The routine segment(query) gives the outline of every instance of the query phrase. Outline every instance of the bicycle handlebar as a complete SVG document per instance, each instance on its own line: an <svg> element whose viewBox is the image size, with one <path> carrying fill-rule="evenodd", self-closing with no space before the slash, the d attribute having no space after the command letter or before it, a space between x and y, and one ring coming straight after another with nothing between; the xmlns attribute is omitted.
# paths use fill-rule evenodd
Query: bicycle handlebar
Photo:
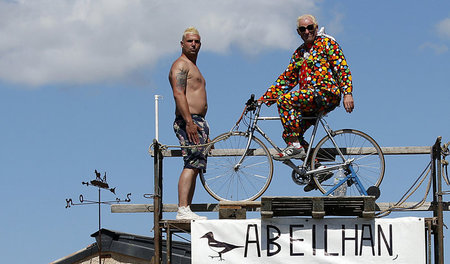
<svg viewBox="0 0 450 264"><path fill-rule="evenodd" d="M245 112L254 111L255 111L257 107L261 105L261 103L257 100L255 100L255 95L253 94L252 93L250 99L248 99L246 103Z"/></svg>
<svg viewBox="0 0 450 264"><path fill-rule="evenodd" d="M247 100L249 101L247 101L246 105L249 105L253 103L255 95L253 94L252 93L250 99Z"/></svg>
<svg viewBox="0 0 450 264"><path fill-rule="evenodd" d="M246 101L244 109L240 117L236 123L235 126L237 126L239 124L243 117L245 115L250 111L255 111L257 106L257 101L253 98L255 98L255 95L253 94L251 94L251 97Z"/></svg>

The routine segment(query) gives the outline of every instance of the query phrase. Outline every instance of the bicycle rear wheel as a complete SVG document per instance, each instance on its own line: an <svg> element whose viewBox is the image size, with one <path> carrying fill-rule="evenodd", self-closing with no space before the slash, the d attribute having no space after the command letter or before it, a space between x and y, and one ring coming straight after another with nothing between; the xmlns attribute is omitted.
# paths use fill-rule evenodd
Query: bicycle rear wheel
<svg viewBox="0 0 450 264"><path fill-rule="evenodd" d="M374 139L361 131L350 129L342 129L334 132L333 138L339 148L343 154L346 160L354 159L351 165L366 191L369 187L374 186L379 187L384 176L385 166L384 156L381 149ZM320 166L328 167L340 164L344 162L338 154L336 149L329 136L325 136L318 143L312 155L311 164L311 170ZM319 190L325 194L335 185L336 181L334 176L324 180L319 176L313 178ZM346 196L360 196L361 194L354 183L347 182ZM333 172L336 176L337 169Z"/></svg>
<svg viewBox="0 0 450 264"><path fill-rule="evenodd" d="M244 152L248 139L248 135L243 132L229 132L218 136L213 140L215 145L209 145L205 150L208 155L207 172L200 175L201 181L207 192L216 199L220 201L249 201L254 200L261 196L266 190L271 182L273 171L273 165L272 158L268 149L258 138L253 137L248 152L240 166L236 166Z"/></svg>

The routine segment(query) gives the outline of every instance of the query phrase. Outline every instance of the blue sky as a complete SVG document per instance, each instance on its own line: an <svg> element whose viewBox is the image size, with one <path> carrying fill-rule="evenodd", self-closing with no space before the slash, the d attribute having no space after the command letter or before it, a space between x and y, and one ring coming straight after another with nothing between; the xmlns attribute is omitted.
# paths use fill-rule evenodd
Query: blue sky
<svg viewBox="0 0 450 264"><path fill-rule="evenodd" d="M97 189L80 184L94 178L94 169L107 174L108 183L116 189L117 197L124 198L131 192L132 203L153 203L142 195L153 192L153 162L147 151L155 135L154 94L160 95L160 142L169 145L178 145L172 130L174 104L167 76L171 64L180 54L179 40L185 27L196 26L202 37L202 46L197 63L206 80L209 106L207 117L213 137L230 129L241 113L244 103L252 92L259 97L286 67L292 53L302 42L295 30L296 17L307 12L316 15L320 25L341 44L353 74L355 110L352 114L346 114L342 107L330 114L328 120L333 128L354 128L367 132L382 146L431 146L440 135L444 142L450 141L450 124L447 119L450 94L448 76L450 65L450 2L434 0L426 1L333 1L297 0L163 1L113 0L89 1L1 0L0 5L0 143L1 210L0 243L4 263L47 263L70 254L92 243L90 235L98 229L97 207L93 205L75 206L65 210L65 198L77 200L80 193L87 199L97 199ZM386 175L381 187L380 202L397 202L429 162L429 155L413 156L387 156ZM103 206L102 227L114 230L152 236L152 214L110 214L108 206ZM307 195L291 182L289 168L276 163L273 181L265 195ZM165 158L164 163L164 203L177 203L176 185L182 164L181 158ZM281 144L281 125L275 120L265 126L271 137ZM194 199L195 203L215 202L199 184ZM432 216L426 213L398 213L390 216ZM268 116L276 113L273 107L263 109ZM416 202L423 196L423 191L409 199ZM104 192L104 199L116 199L111 194ZM176 215L168 213L163 216L172 220ZM217 214L205 214L211 218L217 218Z"/></svg>

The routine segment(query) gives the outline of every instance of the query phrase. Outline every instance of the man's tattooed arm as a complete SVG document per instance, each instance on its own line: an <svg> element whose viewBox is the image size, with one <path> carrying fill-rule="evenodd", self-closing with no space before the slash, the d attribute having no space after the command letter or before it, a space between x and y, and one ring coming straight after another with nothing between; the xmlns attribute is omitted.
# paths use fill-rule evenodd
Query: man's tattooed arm
<svg viewBox="0 0 450 264"><path fill-rule="evenodd" d="M184 69L181 69L177 72L176 77L176 88L180 91L186 92L185 91L187 85L187 81L188 71Z"/></svg>

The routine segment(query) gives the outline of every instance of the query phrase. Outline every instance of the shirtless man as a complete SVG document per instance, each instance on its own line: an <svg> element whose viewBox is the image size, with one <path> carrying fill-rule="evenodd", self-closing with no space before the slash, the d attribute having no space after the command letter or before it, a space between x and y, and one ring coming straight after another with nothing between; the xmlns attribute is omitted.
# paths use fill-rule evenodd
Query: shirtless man
<svg viewBox="0 0 450 264"><path fill-rule="evenodd" d="M174 131L182 146L204 144L208 142L209 130L209 126L205 119L207 109L206 82L196 64L197 57L201 44L199 32L195 28L191 27L184 32L181 42L182 54L172 65L169 75L169 80L172 88L176 106L176 118L174 122ZM194 194L196 178L199 172L206 169L206 157L202 153L204 148L199 147L197 148L182 148L184 163L184 167L181 173L178 184L178 211L176 219L206 219L206 217L200 216L192 212L190 208Z"/></svg>

